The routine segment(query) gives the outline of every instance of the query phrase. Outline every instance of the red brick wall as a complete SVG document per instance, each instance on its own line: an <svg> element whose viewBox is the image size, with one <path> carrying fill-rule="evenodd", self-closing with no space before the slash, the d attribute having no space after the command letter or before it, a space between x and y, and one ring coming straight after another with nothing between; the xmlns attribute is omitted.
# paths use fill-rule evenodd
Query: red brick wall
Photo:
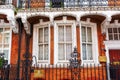
<svg viewBox="0 0 120 80"><path fill-rule="evenodd" d="M19 37L18 39L18 34L16 34L12 32L12 39L11 52L11 64L16 64L17 63L18 53L18 41Z"/></svg>
<svg viewBox="0 0 120 80"><path fill-rule="evenodd" d="M54 64L54 28L53 24L50 28L50 37L51 35L50 40L50 64Z"/></svg>
<svg viewBox="0 0 120 80"><path fill-rule="evenodd" d="M11 62L9 63L14 64L18 63L17 62L18 56L18 46L19 38L19 34L12 33L12 39L11 52ZM22 30L22 34L21 45L21 51L20 56L21 54L21 60L23 60L24 59L23 54L25 54L26 47L25 38L25 32L26 31ZM31 55L32 53L32 37L30 40L29 51Z"/></svg>
<svg viewBox="0 0 120 80"><path fill-rule="evenodd" d="M120 6L120 1L118 0L108 0L108 5L111 6Z"/></svg>
<svg viewBox="0 0 120 80"><path fill-rule="evenodd" d="M72 80L72 77L75 76L75 78L77 74L75 75L72 73L71 74L71 70L68 68L48 68L44 69L36 69L38 70L42 70L45 72L43 73L39 74L43 76L39 77L41 76L35 77L33 76L36 74L32 73L32 75L31 80ZM84 80L107 80L105 67L92 67L88 68L82 68L80 69L82 70L78 69L78 75L79 75L81 80L83 79ZM78 79L74 79L76 80Z"/></svg>

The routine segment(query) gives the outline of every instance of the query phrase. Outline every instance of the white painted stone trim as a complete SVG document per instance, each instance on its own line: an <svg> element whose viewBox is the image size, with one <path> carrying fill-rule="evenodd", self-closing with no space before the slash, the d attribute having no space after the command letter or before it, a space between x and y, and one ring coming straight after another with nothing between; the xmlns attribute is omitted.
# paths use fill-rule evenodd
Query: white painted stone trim
<svg viewBox="0 0 120 80"><path fill-rule="evenodd" d="M120 44L120 40L116 41L118 40L114 41L116 40L112 41L104 41L106 53L107 61L107 63L110 63L109 52L110 49L120 49L120 45L118 44Z"/></svg>
<svg viewBox="0 0 120 80"><path fill-rule="evenodd" d="M36 56L37 60L37 65L38 64L50 64L50 22L42 22L41 20L41 22L33 26L33 54L31 55ZM38 58L38 50L39 52L38 47L38 38L39 34L38 36L38 30L41 26L44 27L48 26L49 30L49 44L48 42L49 46L49 53L48 57L49 55L49 59L46 63L46 61L39 61ZM33 62L34 65L36 62L34 61Z"/></svg>
<svg viewBox="0 0 120 80"><path fill-rule="evenodd" d="M60 25L65 24L65 25L70 24L72 27L72 52L75 46L77 46L76 41L76 21L74 20L69 20L65 19L68 17L64 16L63 15L63 20L60 20L56 21L58 20L54 21L54 64L58 64L69 63L69 61L65 61L59 62L58 57L58 25L59 25L62 24Z"/></svg>
<svg viewBox="0 0 120 80"><path fill-rule="evenodd" d="M93 56L93 60L83 60L82 57L83 56L82 51L82 44L80 45L81 47L81 58L82 64L88 63L92 63L99 64L98 57L99 56L98 49L98 40L97 31L97 27L96 23L93 23L89 21L91 20L87 19L87 21L81 21L80 32L80 37L81 35L80 39L82 39L82 38L81 34L82 36L81 29L82 26L87 26L91 27L92 31L92 40L93 40L92 44L93 48L92 46ZM82 40L80 40L80 43L82 43Z"/></svg>
<svg viewBox="0 0 120 80"><path fill-rule="evenodd" d="M11 57L11 53L12 41L12 28L11 28L9 23L5 23L4 20L1 20L0 23L0 28L4 28L9 27L10 29L9 33L10 31L10 35L9 39L10 38L9 42L9 46L8 59L8 64L10 64Z"/></svg>

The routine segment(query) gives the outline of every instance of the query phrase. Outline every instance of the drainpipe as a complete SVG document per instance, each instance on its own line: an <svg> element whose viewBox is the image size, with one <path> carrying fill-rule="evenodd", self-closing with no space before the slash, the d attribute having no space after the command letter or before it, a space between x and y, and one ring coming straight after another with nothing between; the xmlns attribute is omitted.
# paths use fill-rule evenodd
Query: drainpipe
<svg viewBox="0 0 120 80"><path fill-rule="evenodd" d="M29 49L30 39L32 35L32 30L31 30L33 25L31 23L30 28L31 28L30 31L31 29L30 34L25 33L26 35L26 51L24 55L25 61L24 59L25 72L25 79L23 80L30 80L30 73L29 75L31 66L32 60L29 58L32 58L30 54Z"/></svg>
<svg viewBox="0 0 120 80"><path fill-rule="evenodd" d="M30 0L28 0L28 8L30 8Z"/></svg>
<svg viewBox="0 0 120 80"><path fill-rule="evenodd" d="M18 22L19 28L19 34L18 32L19 37L18 48L18 55L17 68L17 73L16 80L20 80L20 59L21 47L21 43L22 31L22 25L21 18L18 18L16 21Z"/></svg>
<svg viewBox="0 0 120 80"><path fill-rule="evenodd" d="M31 61L29 59L30 56L29 51L29 47L30 39L30 35L28 34L26 34L26 53L24 54L25 60L25 80L29 80L29 73L28 69Z"/></svg>

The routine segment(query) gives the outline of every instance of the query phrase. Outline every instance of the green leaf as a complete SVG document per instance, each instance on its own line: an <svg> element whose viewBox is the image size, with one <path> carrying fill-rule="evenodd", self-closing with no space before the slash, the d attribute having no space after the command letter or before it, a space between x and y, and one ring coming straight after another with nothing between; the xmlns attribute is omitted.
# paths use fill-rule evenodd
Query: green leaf
<svg viewBox="0 0 120 80"><path fill-rule="evenodd" d="M4 64L5 60L4 62L4 58L0 58L0 68L2 68Z"/></svg>

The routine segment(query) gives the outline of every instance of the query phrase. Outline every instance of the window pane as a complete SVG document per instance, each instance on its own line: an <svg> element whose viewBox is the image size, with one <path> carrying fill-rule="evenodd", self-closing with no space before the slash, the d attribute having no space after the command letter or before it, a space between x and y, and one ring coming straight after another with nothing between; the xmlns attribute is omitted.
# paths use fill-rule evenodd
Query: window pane
<svg viewBox="0 0 120 80"><path fill-rule="evenodd" d="M44 60L48 60L48 45L45 45L44 48Z"/></svg>
<svg viewBox="0 0 120 80"><path fill-rule="evenodd" d="M64 26L59 26L58 33L58 40L60 41L64 41Z"/></svg>
<svg viewBox="0 0 120 80"><path fill-rule="evenodd" d="M0 48L2 48L2 45L0 43Z"/></svg>
<svg viewBox="0 0 120 80"><path fill-rule="evenodd" d="M5 28L5 31L10 31L10 28Z"/></svg>
<svg viewBox="0 0 120 80"><path fill-rule="evenodd" d="M4 36L4 43L9 43L9 33L5 33Z"/></svg>
<svg viewBox="0 0 120 80"><path fill-rule="evenodd" d="M3 35L2 34L3 30L4 29L0 28L0 43L2 43L2 39Z"/></svg>
<svg viewBox="0 0 120 80"><path fill-rule="evenodd" d="M88 59L88 60L92 60L93 59L92 50L92 45L90 44L88 44L87 47Z"/></svg>
<svg viewBox="0 0 120 80"><path fill-rule="evenodd" d="M3 28L0 28L0 33L3 32Z"/></svg>
<svg viewBox="0 0 120 80"><path fill-rule="evenodd" d="M44 42L48 42L48 35L49 31L48 33L48 27L44 28Z"/></svg>
<svg viewBox="0 0 120 80"><path fill-rule="evenodd" d="M113 35L111 34L109 34L109 40L113 40Z"/></svg>
<svg viewBox="0 0 120 80"><path fill-rule="evenodd" d="M112 33L112 28L108 28L108 33Z"/></svg>
<svg viewBox="0 0 120 80"><path fill-rule="evenodd" d="M118 34L114 34L114 40L118 40Z"/></svg>
<svg viewBox="0 0 120 80"><path fill-rule="evenodd" d="M72 41L72 31L71 26L66 26L66 41Z"/></svg>
<svg viewBox="0 0 120 80"><path fill-rule="evenodd" d="M113 28L113 32L116 33L117 33L117 28Z"/></svg>
<svg viewBox="0 0 120 80"><path fill-rule="evenodd" d="M120 33L119 35L119 41L120 39Z"/></svg>
<svg viewBox="0 0 120 80"><path fill-rule="evenodd" d="M58 59L61 60L65 60L65 49L64 51L65 47L64 49L64 44L59 44L58 47Z"/></svg>
<svg viewBox="0 0 120 80"><path fill-rule="evenodd" d="M2 53L1 47L0 49L0 53Z"/></svg>
<svg viewBox="0 0 120 80"><path fill-rule="evenodd" d="M82 44L82 48L83 60L86 60L87 59L86 52L86 45L84 44Z"/></svg>
<svg viewBox="0 0 120 80"><path fill-rule="evenodd" d="M118 28L119 34L120 32L120 28Z"/></svg>
<svg viewBox="0 0 120 80"><path fill-rule="evenodd" d="M1 33L0 34L0 43L2 43L2 37L3 37Z"/></svg>
<svg viewBox="0 0 120 80"><path fill-rule="evenodd" d="M40 45L39 48L38 58L39 60L43 60L43 45Z"/></svg>
<svg viewBox="0 0 120 80"><path fill-rule="evenodd" d="M42 43L43 41L43 29L41 27L39 30L39 43Z"/></svg>
<svg viewBox="0 0 120 80"><path fill-rule="evenodd" d="M8 61L8 54L9 50L3 50L4 55L5 53L4 58L6 58Z"/></svg>
<svg viewBox="0 0 120 80"><path fill-rule="evenodd" d="M4 44L4 48L9 48L9 44Z"/></svg>
<svg viewBox="0 0 120 80"><path fill-rule="evenodd" d="M82 42L86 42L86 28L84 27L82 27Z"/></svg>
<svg viewBox="0 0 120 80"><path fill-rule="evenodd" d="M91 29L89 26L87 29L87 36L88 42L92 42L92 38Z"/></svg>
<svg viewBox="0 0 120 80"><path fill-rule="evenodd" d="M71 56L72 50L72 44L66 44L66 59L69 60Z"/></svg>

